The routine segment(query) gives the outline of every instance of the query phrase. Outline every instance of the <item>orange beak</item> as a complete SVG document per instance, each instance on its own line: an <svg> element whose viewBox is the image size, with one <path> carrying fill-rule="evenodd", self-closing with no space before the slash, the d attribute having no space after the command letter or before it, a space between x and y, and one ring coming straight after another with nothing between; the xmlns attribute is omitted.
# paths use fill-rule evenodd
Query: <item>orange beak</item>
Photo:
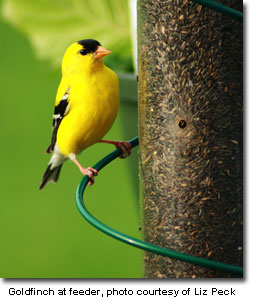
<svg viewBox="0 0 254 301"><path fill-rule="evenodd" d="M108 50L105 48L101 46L99 46L95 52L95 58L98 59L103 57L111 53L113 53L109 50Z"/></svg>

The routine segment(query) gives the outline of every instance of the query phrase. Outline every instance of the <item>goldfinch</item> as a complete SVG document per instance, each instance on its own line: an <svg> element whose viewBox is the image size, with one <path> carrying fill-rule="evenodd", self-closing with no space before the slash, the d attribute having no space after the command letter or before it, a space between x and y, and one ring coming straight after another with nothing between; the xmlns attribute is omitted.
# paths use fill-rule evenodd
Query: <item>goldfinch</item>
<svg viewBox="0 0 254 301"><path fill-rule="evenodd" d="M94 177L98 172L93 167L84 168L77 159L77 154L81 153L83 150L97 142L110 143L122 149L123 153L120 157L123 158L130 154L131 145L127 142L106 140L102 140L103 136L109 131L116 117L119 105L119 82L116 73L104 65L103 57L112 52L102 47L98 41L91 39L86 39L74 43L67 49L64 55L62 63L62 78L57 92L53 120L53 130L51 142L46 151L48 153L54 152L42 179L39 189L41 189L49 182L57 182L62 165L65 160L69 159L75 163L83 174L89 176L91 186L94 182Z"/></svg>

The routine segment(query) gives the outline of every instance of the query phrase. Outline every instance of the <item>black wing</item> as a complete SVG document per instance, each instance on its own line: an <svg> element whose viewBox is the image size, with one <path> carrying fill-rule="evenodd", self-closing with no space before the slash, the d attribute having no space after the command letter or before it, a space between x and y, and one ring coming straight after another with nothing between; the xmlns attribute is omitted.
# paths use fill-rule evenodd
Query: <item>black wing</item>
<svg viewBox="0 0 254 301"><path fill-rule="evenodd" d="M69 96L69 89L68 89L57 106L55 106L55 108L53 118L53 131L51 141L51 143L47 149L46 152L49 153L53 151L55 146L57 134L58 129L63 118L68 112L69 110L69 104L68 100Z"/></svg>

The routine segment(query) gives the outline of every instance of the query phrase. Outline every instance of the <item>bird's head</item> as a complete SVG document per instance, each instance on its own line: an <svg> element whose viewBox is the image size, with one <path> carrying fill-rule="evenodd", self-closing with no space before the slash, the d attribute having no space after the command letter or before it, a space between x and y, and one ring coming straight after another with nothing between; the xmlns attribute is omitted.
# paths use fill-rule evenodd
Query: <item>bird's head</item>
<svg viewBox="0 0 254 301"><path fill-rule="evenodd" d="M102 58L112 52L101 46L101 45L98 41L91 39L84 39L86 40L81 40L72 44L66 51L62 63L62 68L63 72L74 73L78 73L89 72L93 69L100 68L98 67L103 66L103 62Z"/></svg>

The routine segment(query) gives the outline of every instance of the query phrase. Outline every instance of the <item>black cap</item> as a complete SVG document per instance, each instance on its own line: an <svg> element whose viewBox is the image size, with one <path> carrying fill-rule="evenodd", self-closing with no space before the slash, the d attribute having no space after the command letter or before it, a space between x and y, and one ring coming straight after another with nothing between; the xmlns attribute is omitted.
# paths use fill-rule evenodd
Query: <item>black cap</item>
<svg viewBox="0 0 254 301"><path fill-rule="evenodd" d="M81 40L77 42L78 44L82 45L84 49L86 49L88 53L92 53L96 51L99 46L101 46L101 44L97 41L93 39L84 39L86 40Z"/></svg>

